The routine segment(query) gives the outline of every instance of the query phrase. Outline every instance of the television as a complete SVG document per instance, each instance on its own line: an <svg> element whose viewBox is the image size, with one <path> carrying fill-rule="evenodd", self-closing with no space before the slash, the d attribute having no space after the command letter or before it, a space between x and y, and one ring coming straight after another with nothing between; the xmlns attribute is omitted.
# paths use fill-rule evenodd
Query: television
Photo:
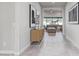
<svg viewBox="0 0 79 59"><path fill-rule="evenodd" d="M69 11L69 23L74 23L79 24L79 16L78 18L79 14L79 3L76 3Z"/></svg>

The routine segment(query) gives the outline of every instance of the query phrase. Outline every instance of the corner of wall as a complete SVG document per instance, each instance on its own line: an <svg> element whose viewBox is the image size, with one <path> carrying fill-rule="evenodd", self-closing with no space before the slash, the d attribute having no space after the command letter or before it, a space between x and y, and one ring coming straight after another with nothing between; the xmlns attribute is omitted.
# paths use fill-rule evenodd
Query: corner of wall
<svg viewBox="0 0 79 59"><path fill-rule="evenodd" d="M69 36L64 35L64 38L71 42L75 47L79 49L78 43L77 45Z"/></svg>
<svg viewBox="0 0 79 59"><path fill-rule="evenodd" d="M14 55L18 56L22 54L30 45L30 42L29 44L19 51L15 52Z"/></svg>

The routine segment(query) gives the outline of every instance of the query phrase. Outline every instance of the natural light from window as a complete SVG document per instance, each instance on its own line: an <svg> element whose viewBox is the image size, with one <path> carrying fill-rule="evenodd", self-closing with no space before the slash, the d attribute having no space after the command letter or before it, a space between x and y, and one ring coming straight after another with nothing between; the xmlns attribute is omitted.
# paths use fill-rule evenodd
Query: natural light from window
<svg viewBox="0 0 79 59"><path fill-rule="evenodd" d="M61 17L44 17L43 22L44 27L45 26L54 24L52 25L62 25L63 23L63 18Z"/></svg>

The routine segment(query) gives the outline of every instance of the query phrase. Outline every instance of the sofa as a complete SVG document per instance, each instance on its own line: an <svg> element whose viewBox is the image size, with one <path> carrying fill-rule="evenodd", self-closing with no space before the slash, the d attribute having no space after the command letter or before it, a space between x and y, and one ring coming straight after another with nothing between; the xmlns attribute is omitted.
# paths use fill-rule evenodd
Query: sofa
<svg viewBox="0 0 79 59"><path fill-rule="evenodd" d="M47 29L46 29L48 33L56 33L57 27L58 26L52 25L47 25Z"/></svg>

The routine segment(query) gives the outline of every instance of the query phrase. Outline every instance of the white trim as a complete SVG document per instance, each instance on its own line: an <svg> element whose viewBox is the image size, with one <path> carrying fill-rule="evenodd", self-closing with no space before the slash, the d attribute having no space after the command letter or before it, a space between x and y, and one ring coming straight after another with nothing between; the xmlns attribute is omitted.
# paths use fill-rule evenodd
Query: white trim
<svg viewBox="0 0 79 59"><path fill-rule="evenodd" d="M12 54L16 56L19 56L23 51L24 53L24 49L25 50L30 46L30 42L29 44L19 51L17 52L12 51L14 50L0 50L0 54L7 54L5 55L9 54Z"/></svg>
<svg viewBox="0 0 79 59"><path fill-rule="evenodd" d="M21 50L19 55L25 51L30 45L30 43L22 49Z"/></svg>
<svg viewBox="0 0 79 59"><path fill-rule="evenodd" d="M66 36L63 36L72 43L75 47L79 49L79 45L77 45L73 40L72 41L70 37Z"/></svg>
<svg viewBox="0 0 79 59"><path fill-rule="evenodd" d="M12 50L0 50L0 54L14 54L14 51Z"/></svg>
<svg viewBox="0 0 79 59"><path fill-rule="evenodd" d="M14 53L17 57L18 56L26 50L30 45L30 42L29 44L19 51Z"/></svg>

